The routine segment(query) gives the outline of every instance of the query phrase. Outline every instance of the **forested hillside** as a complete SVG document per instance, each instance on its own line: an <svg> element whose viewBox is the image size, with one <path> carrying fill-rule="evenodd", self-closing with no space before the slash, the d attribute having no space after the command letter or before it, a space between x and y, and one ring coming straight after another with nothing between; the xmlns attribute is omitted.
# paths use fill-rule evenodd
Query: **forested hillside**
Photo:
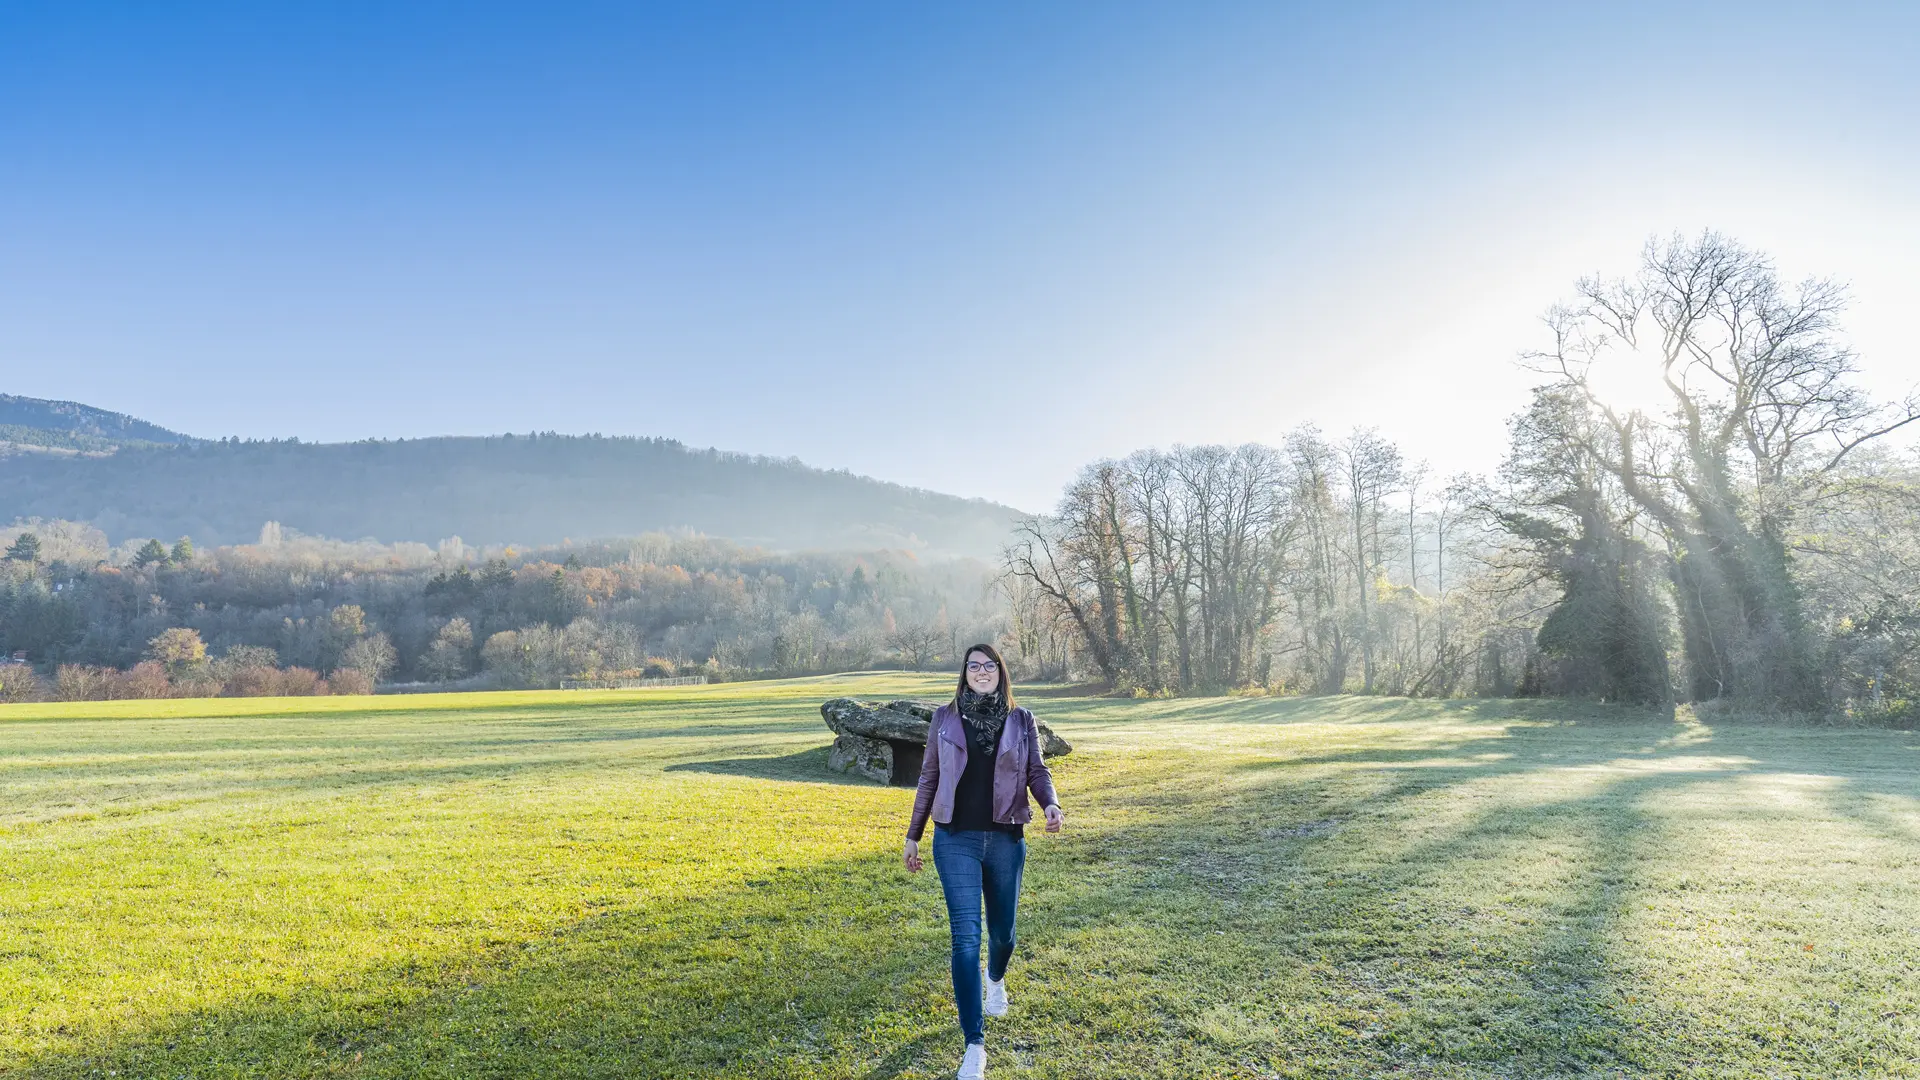
<svg viewBox="0 0 1920 1080"><path fill-rule="evenodd" d="M929 492L782 460L692 449L672 440L544 435L312 444L295 441L198 441L172 446L125 446L110 455L15 455L0 470L0 523L33 518L88 521L119 543L131 537L190 537L203 546L254 541L268 520L311 535L434 543L456 535L470 544L549 544L571 539L636 535L653 530L688 530L773 549L910 550L923 555L994 558L1009 536L1016 512L1004 506Z"/></svg>
<svg viewBox="0 0 1920 1080"><path fill-rule="evenodd" d="M0 443L59 450L109 450L117 446L151 444L177 445L193 442L192 438L133 417L69 401L58 401L0 394Z"/></svg>

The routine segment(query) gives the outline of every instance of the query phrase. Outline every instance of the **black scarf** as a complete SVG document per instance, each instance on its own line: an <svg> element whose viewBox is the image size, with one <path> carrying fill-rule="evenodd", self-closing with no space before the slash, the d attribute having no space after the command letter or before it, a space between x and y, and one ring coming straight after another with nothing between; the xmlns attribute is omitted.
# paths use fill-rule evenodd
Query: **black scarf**
<svg viewBox="0 0 1920 1080"><path fill-rule="evenodd" d="M961 715L966 724L972 746L980 752L991 755L996 752L1008 714L1008 707L997 690L987 694L980 694L969 686L962 689L959 704Z"/></svg>

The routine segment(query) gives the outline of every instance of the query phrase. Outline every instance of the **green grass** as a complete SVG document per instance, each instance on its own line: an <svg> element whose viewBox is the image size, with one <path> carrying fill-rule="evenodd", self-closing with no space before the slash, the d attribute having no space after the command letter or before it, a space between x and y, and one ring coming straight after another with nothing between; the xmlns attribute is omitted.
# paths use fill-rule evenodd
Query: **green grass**
<svg viewBox="0 0 1920 1080"><path fill-rule="evenodd" d="M935 1077L958 1060L937 880L898 868L898 845L911 794L828 776L817 702L833 694L939 694L947 678L873 675L653 691L0 706L0 1074L54 1077ZM1124 701L1035 695L1027 702L1077 746L1056 765L1070 830L1032 838L1010 1017L988 1022L993 1077L1920 1076L1920 744L1914 734L1678 720L1590 705L1327 698Z"/></svg>

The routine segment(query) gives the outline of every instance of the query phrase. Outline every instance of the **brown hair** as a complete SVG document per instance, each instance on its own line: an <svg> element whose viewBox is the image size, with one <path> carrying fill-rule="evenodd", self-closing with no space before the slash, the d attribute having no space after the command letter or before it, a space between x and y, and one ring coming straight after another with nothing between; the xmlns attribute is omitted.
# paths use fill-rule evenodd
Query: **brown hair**
<svg viewBox="0 0 1920 1080"><path fill-rule="evenodd" d="M1010 713L1014 707L1009 668L992 645L982 643L969 646L962 654L962 664L954 701L954 708L959 709L963 693L967 688L966 661L976 652L983 653L997 665L999 679L997 691L1001 696L1002 700Z"/></svg>

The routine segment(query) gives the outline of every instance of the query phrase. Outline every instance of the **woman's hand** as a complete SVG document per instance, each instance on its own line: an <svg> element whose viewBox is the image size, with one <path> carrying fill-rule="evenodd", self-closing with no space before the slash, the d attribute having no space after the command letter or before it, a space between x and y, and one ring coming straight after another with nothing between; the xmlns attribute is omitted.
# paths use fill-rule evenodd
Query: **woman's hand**
<svg viewBox="0 0 1920 1080"><path fill-rule="evenodd" d="M1058 804L1051 804L1044 809L1046 823L1045 831L1049 833L1059 833L1064 825L1064 814Z"/></svg>
<svg viewBox="0 0 1920 1080"><path fill-rule="evenodd" d="M904 844L903 859L903 864L909 872L917 873L922 869L923 864L919 851L918 841L911 839L907 839Z"/></svg>

